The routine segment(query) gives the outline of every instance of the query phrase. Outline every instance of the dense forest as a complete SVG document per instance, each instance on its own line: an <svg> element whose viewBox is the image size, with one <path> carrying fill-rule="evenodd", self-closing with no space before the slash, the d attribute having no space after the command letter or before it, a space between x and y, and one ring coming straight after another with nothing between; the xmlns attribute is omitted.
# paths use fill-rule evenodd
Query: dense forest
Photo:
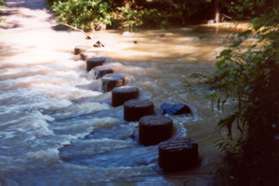
<svg viewBox="0 0 279 186"><path fill-rule="evenodd" d="M50 5L55 14L58 16L59 20L83 29L88 30L95 28L100 24L105 25L109 28L132 28L141 26L148 27L156 27L163 28L169 26L180 26L190 24L204 23L211 19L214 22L234 20L248 20L253 17L263 13L269 11L277 1L275 0L197 0L193 1L189 0L181 1L183 0L78 0L49 0Z"/></svg>
<svg viewBox="0 0 279 186"><path fill-rule="evenodd" d="M224 166L219 172L226 177L224 185L251 185L255 186L266 185L279 185L279 167L278 134L279 122L278 118L279 108L279 88L277 82L279 79L279 13L278 7L267 12L252 20L253 29L244 33L239 34L235 39L234 43L229 48L224 50L217 58L216 71L215 76L208 81L217 92L212 93L212 97L221 109L227 101L231 101L235 103L234 112L219 122L219 127L227 129L228 135L222 139L217 143L220 149L226 153L226 157Z"/></svg>

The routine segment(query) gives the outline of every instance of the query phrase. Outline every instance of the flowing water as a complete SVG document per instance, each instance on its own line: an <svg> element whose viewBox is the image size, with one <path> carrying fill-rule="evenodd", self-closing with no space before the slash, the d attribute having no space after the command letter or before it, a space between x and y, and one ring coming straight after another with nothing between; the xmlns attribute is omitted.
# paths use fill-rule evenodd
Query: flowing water
<svg viewBox="0 0 279 186"><path fill-rule="evenodd" d="M209 29L183 28L168 30L139 31L134 33L114 31L96 33L93 39L100 39L106 46L93 52L108 56L119 71L126 74L131 84L138 86L141 90L141 97L152 99L158 108L163 101L187 102L193 110L193 115L172 117L176 127L174 137L181 136L193 137L200 145L200 152L203 160L200 167L189 172L169 175L163 175L157 164L157 145L145 147L137 143L137 122L124 122L122 107L112 108L110 104L110 93L101 93L101 81L94 79L93 72L86 73L84 62L76 59L71 52L74 46L81 43L90 46L92 41L85 40L83 33L52 30L55 23L45 8L44 0L8 0L9 7L4 10L6 25L1 27L0 40L0 147L0 185L158 185L211 185L214 178L214 171L221 156L214 147L216 136L215 122L223 114L211 108L211 102L204 97L211 91L204 83L204 75L212 74L214 57L228 42L229 32L219 32Z"/></svg>

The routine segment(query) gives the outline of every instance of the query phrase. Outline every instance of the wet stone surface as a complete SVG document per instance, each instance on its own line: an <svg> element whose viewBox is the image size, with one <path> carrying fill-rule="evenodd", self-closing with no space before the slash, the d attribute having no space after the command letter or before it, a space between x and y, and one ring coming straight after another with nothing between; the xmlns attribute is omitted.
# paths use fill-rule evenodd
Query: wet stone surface
<svg viewBox="0 0 279 186"><path fill-rule="evenodd" d="M62 160L74 164L83 165L91 167L109 168L116 167L127 167L150 166L149 168L153 171L156 166L157 154L157 148L155 147L147 148L139 146L134 138L134 133L137 129L136 125L131 125L127 123L109 122L106 124L102 124L105 120L100 121L100 125L97 125L95 129L86 136L73 141L69 145L65 145L59 149L59 155ZM83 123L78 122L80 126Z"/></svg>
<svg viewBox="0 0 279 186"><path fill-rule="evenodd" d="M78 55L86 51L88 47L86 46L78 45L80 46L76 46L74 49L74 54L77 55Z"/></svg>
<svg viewBox="0 0 279 186"><path fill-rule="evenodd" d="M154 105L152 101L145 99L146 100L136 99L132 99L134 100L130 100L124 103L124 119L127 121L138 121L141 117L149 115L153 115L154 113Z"/></svg>
<svg viewBox="0 0 279 186"><path fill-rule="evenodd" d="M137 87L133 86L121 86L123 87L118 87L113 89L112 92L112 106L118 106L124 104L124 102L129 101L127 100L135 99L139 97L139 89Z"/></svg>
<svg viewBox="0 0 279 186"><path fill-rule="evenodd" d="M114 73L114 70L109 66L99 66L94 69L95 73L96 80L97 79L102 78L104 76L108 74L110 74Z"/></svg>
<svg viewBox="0 0 279 186"><path fill-rule="evenodd" d="M193 142L191 139L187 138L180 138L176 139L172 139L168 141L160 143L159 148L159 164L162 169L167 172L172 172L186 170L192 168L198 164L199 163L199 159L198 144Z"/></svg>
<svg viewBox="0 0 279 186"><path fill-rule="evenodd" d="M119 87L123 86L127 84L127 79L126 81L125 75L117 73L113 73L115 74L111 74L105 75L102 79L102 88L103 92L108 92L112 90L114 89L112 88Z"/></svg>
<svg viewBox="0 0 279 186"><path fill-rule="evenodd" d="M96 67L103 65L106 61L106 58L102 57L92 57L86 60L87 68L86 66L87 70L88 71L89 71Z"/></svg>
<svg viewBox="0 0 279 186"><path fill-rule="evenodd" d="M190 106L186 105L188 104L180 103L171 103L165 102L167 103L162 103L160 107L162 111L163 114L177 115L184 114L191 114L192 112Z"/></svg>
<svg viewBox="0 0 279 186"><path fill-rule="evenodd" d="M141 118L139 122L139 143L140 143L144 145L153 145L168 139L172 136L173 132L173 123L171 119L166 117L157 115L158 116L146 116Z"/></svg>

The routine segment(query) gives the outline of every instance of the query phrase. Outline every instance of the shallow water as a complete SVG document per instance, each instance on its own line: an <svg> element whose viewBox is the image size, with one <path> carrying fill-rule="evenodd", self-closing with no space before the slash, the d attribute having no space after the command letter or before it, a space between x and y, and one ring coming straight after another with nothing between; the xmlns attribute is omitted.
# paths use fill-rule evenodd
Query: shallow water
<svg viewBox="0 0 279 186"><path fill-rule="evenodd" d="M33 9L43 15L46 25L39 19L39 28L44 30L52 40L46 41L42 36L37 38L43 44L38 46L35 40L27 42L28 38L15 40L14 43L5 38L14 36L21 37L17 33L30 35L38 29L32 25L24 26L9 30L1 30L3 38L2 46L7 46L1 56L0 93L0 184L7 185L83 185L92 184L137 185L179 185L185 183L200 185L209 184L212 180L212 173L219 158L219 154L213 144L216 138L215 123L222 113L211 109L211 103L205 97L211 90L202 83L204 79L203 75L209 75L213 69L213 59L228 41L229 32L222 32L218 33L214 30L197 30L191 27L171 30L141 31L134 33L122 33L114 31L97 33L96 37L104 42L106 47L95 52L109 57L111 62L118 66L119 71L126 74L130 83L141 88L141 97L152 99L158 108L161 102L166 101L186 102L193 110L193 115L172 117L176 127L173 137L182 136L194 137L200 144L201 154L203 161L201 167L190 172L172 175L163 175L157 164L157 146L145 147L137 143L137 122L124 122L122 107L112 108L110 104L110 94L101 92L101 81L93 78L94 72L86 73L84 61L73 60L70 51L74 46L69 40L76 41L82 37L76 33L57 33L50 29L49 18L45 10L37 7L43 6L42 1L33 1L33 6L28 8L28 0L21 11L28 16ZM19 15L15 15L12 19L23 19L23 26L31 17L23 18ZM56 42L62 44L63 40L67 40L62 47L57 46ZM10 1L19 5L19 1ZM133 43L138 40L138 44Z"/></svg>

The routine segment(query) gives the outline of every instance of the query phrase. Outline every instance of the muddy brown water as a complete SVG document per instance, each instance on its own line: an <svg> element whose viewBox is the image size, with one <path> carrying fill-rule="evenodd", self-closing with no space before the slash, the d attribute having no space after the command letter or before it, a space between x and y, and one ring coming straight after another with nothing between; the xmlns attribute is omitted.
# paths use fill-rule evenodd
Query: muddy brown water
<svg viewBox="0 0 279 186"><path fill-rule="evenodd" d="M216 128L216 124L223 114L214 108L211 101L207 97L211 91L209 87L205 84L206 76L210 76L214 71L215 58L224 47L230 44L231 36L236 33L232 30L218 30L214 28L198 27L190 27L186 28L179 28L171 30L142 30L134 33L113 31L104 33L97 33L98 37L106 44L110 44L111 39L107 42L106 38L114 38L117 45L113 50L100 49L100 51L105 51L108 56L112 58L112 61L120 61L126 68L133 65L134 71L126 69L126 73L132 75L133 79L132 83L143 89L158 107L163 101L178 102L183 102L188 104L194 109L194 117L190 118L178 118L178 122L182 122L186 129L186 135L196 140L200 146L200 152L203 160L200 167L184 174L186 183L192 183L190 179L198 175L202 176L196 182L197 185L204 185L211 182L222 158L222 154L217 150L215 144L221 132ZM180 174L174 174L170 179L176 180L178 175L178 180L181 180ZM189 178L189 174L194 175Z"/></svg>
<svg viewBox="0 0 279 186"><path fill-rule="evenodd" d="M8 0L9 7L2 10L11 12L4 17L4 24L18 26L14 27L1 27L0 32L0 73L0 184L5 185L214 185L214 173L221 159L222 155L217 150L214 144L219 135L216 129L216 123L223 113L211 107L211 102L205 97L212 91L204 84L205 76L210 75L214 70L214 63L216 55L230 42L230 36L235 33L230 30L225 31L202 27L196 27L178 28L166 30L140 30L136 32L108 31L93 33L93 40L86 40L84 34L78 32L56 31L52 29L56 23L47 10L43 0ZM183 102L189 104L193 110L193 116L180 116L172 117L177 129L174 136L186 136L191 137L199 143L202 162L200 166L193 170L167 175L163 174L157 164L157 146L144 147L137 143L137 122L123 122L122 107L112 108L109 103L110 93L102 94L101 89L101 81L94 78L94 71L87 73L84 61L76 59L72 53L74 47L81 44L86 45L91 52L108 57L109 61L121 72L127 75L131 85L135 85L141 89L141 97L152 99L158 109L163 101ZM92 44L99 40L104 44L105 48L92 48Z"/></svg>

